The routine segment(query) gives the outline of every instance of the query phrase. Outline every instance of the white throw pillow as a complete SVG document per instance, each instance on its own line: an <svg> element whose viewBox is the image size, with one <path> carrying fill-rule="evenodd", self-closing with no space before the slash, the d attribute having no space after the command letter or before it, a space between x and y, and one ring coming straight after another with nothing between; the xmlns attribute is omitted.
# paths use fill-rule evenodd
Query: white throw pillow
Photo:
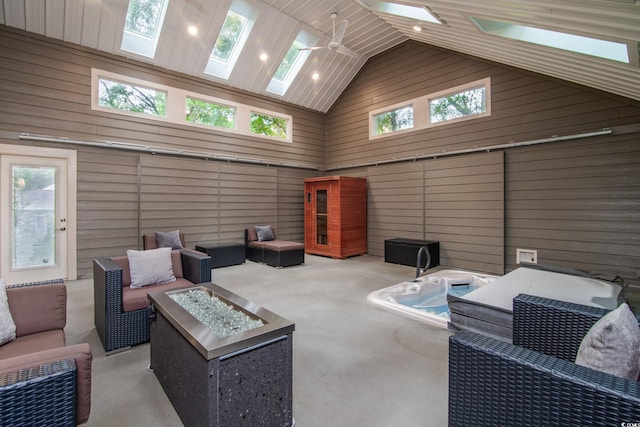
<svg viewBox="0 0 640 427"><path fill-rule="evenodd" d="M15 340L16 336L16 327L9 309L6 287L4 280L0 279L0 346L8 342Z"/></svg>
<svg viewBox="0 0 640 427"><path fill-rule="evenodd" d="M596 322L585 336L578 351L575 363L584 366L620 377L636 381L640 370L639 360L640 356L640 330L637 319L625 302Z"/></svg>
<svg viewBox="0 0 640 427"><path fill-rule="evenodd" d="M140 288L148 285L168 283L176 280L172 267L171 248L157 248L159 249L145 250L141 251L127 250L127 255L129 262L131 281L130 288Z"/></svg>

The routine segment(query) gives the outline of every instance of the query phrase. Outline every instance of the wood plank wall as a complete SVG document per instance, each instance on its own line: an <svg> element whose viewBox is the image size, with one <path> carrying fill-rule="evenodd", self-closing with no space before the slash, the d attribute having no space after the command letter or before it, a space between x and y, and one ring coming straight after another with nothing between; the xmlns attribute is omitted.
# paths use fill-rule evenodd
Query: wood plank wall
<svg viewBox="0 0 640 427"><path fill-rule="evenodd" d="M325 162L325 131L323 114L136 62L0 25L0 143L29 146L37 145L78 150L78 277L92 277L91 261L94 257L122 254L128 249L141 247L141 234L159 230L181 229L185 232L187 245L192 248L198 243L224 241L243 241L245 227L268 222L277 228L280 237L303 241L302 195L304 177L316 175ZM91 67L288 114L293 117L293 139L291 143L238 135L91 110ZM159 147L205 152L255 160L266 164L209 161L67 144L39 143L17 140L21 133L48 135L86 141L119 141ZM300 165L293 169L281 166L282 163Z"/></svg>
<svg viewBox="0 0 640 427"><path fill-rule="evenodd" d="M495 152L408 163L366 167L369 194L368 203L369 255L384 256L384 240L399 237L439 241L441 265L499 274L504 273L504 209L503 152Z"/></svg>
<svg viewBox="0 0 640 427"><path fill-rule="evenodd" d="M538 250L538 263L570 267L623 276L628 283L640 284L640 142L640 103L583 87L414 42L408 42L370 60L327 115L327 168L332 175L355 171L369 179L369 254L383 255L383 240L390 237L442 238L444 259L450 266L498 273L507 272L517 267L515 257L517 248ZM487 77L491 78L492 113L490 117L449 124L374 140L368 139L368 112ZM471 153L448 158L440 155L453 150L468 150L494 145L588 132L605 128L612 129L613 135L503 149L504 164L490 161L486 165L481 154ZM475 181L472 173L461 180L460 172L465 169L481 171L485 168L489 182ZM458 218L460 208L464 211L473 210L474 205L482 208L475 217ZM375 166L398 159L423 156L423 160ZM456 201L456 193L461 191L463 199ZM434 210L439 203L441 211Z"/></svg>

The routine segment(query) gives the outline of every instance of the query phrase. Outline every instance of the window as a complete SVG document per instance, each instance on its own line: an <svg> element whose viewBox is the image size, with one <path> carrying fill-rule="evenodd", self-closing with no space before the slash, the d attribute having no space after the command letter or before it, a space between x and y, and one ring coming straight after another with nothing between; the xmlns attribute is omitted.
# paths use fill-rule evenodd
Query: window
<svg viewBox="0 0 640 427"><path fill-rule="evenodd" d="M373 135L380 135L407 129L413 128L413 106L409 105L400 108L374 115L374 124Z"/></svg>
<svg viewBox="0 0 640 427"><path fill-rule="evenodd" d="M236 109L233 107L227 106L212 102L197 99L190 97L186 97L186 121L193 123L199 123L222 128L235 128L235 117Z"/></svg>
<svg viewBox="0 0 640 427"><path fill-rule="evenodd" d="M91 109L105 112L139 117L218 131L233 133L272 140L292 142L292 116L282 113L264 110L256 107L188 91L92 68L91 85Z"/></svg>
<svg viewBox="0 0 640 427"><path fill-rule="evenodd" d="M128 10L126 17L121 49L150 58L154 57L160 33L164 20L169 0L129 0Z"/></svg>
<svg viewBox="0 0 640 427"><path fill-rule="evenodd" d="M487 108L486 97L486 86L482 86L466 89L460 92L454 92L435 98L429 99L430 123L437 123L461 118L474 115L485 113Z"/></svg>
<svg viewBox="0 0 640 427"><path fill-rule="evenodd" d="M378 109L369 113L369 138L374 139L384 137L401 132L408 132L436 126L446 125L452 121L457 121L481 118L491 114L490 89L490 78L480 80L417 98L398 104Z"/></svg>
<svg viewBox="0 0 640 427"><path fill-rule="evenodd" d="M309 32L303 29L299 33L291 45L268 86L267 91L280 95L284 95L311 53L309 50L299 50L313 45L319 40Z"/></svg>
<svg viewBox="0 0 640 427"><path fill-rule="evenodd" d="M205 73L225 79L228 79L243 48L248 38L256 18L258 14L258 10L248 2L244 0L234 0L227 14L205 69Z"/></svg>
<svg viewBox="0 0 640 427"><path fill-rule="evenodd" d="M369 0L357 0L359 3L372 10L412 19L416 19L430 23L441 24L440 19L425 6L415 6L387 1Z"/></svg>
<svg viewBox="0 0 640 427"><path fill-rule="evenodd" d="M524 25L488 19L472 17L471 21L483 32L503 37L537 44L578 53L594 56L619 62L630 63L630 57L627 44L555 31L532 27Z"/></svg>
<svg viewBox="0 0 640 427"><path fill-rule="evenodd" d="M255 134L273 137L283 139L287 139L289 132L289 120L285 118L273 116L268 114L256 112L252 111L250 117L250 124L251 132Z"/></svg>
<svg viewBox="0 0 640 427"><path fill-rule="evenodd" d="M98 83L99 88L98 90L99 106L111 108L122 111L158 116L166 116L166 105L167 97L165 92L141 86L129 84L103 78L99 78Z"/></svg>

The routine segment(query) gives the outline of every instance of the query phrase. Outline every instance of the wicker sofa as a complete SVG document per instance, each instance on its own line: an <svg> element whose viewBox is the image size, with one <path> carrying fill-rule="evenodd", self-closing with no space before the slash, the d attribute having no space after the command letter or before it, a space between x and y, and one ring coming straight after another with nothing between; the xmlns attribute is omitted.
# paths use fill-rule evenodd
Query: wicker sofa
<svg viewBox="0 0 640 427"><path fill-rule="evenodd" d="M211 281L211 256L188 249L172 250L172 257L173 271L177 280L166 284L152 285L137 289L130 288L131 278L128 257L124 256L98 258L93 260L94 276L94 318L97 331L107 354L124 350L131 346L150 341L150 323L151 309L146 293L161 289L168 290Z"/></svg>
<svg viewBox="0 0 640 427"><path fill-rule="evenodd" d="M591 426L617 426L640 421L640 384L575 364L574 360L583 337L597 320L606 314L607 310L521 294L514 298L513 311L513 344L468 331L460 332L450 338L449 349L449 426Z"/></svg>
<svg viewBox="0 0 640 427"><path fill-rule="evenodd" d="M91 402L91 375L92 353L88 343L66 345L64 330L66 323L67 292L65 283L61 280L7 287L7 297L12 318L16 326L16 339L0 346L0 425L5 426L68 426L85 423L89 417Z"/></svg>
<svg viewBox="0 0 640 427"><path fill-rule="evenodd" d="M246 259L276 267L285 267L304 264L304 244L296 242L276 239L275 230L273 230L274 240L260 241L255 228L245 229Z"/></svg>

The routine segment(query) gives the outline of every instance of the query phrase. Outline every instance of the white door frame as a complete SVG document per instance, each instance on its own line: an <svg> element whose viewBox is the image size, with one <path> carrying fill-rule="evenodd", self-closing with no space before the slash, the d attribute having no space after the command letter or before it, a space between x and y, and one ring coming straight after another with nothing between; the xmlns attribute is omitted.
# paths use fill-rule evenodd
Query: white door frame
<svg viewBox="0 0 640 427"><path fill-rule="evenodd" d="M52 158L65 160L67 164L67 189L66 222L67 244L66 256L67 262L67 277L63 278L69 280L77 280L77 244L76 240L77 236L77 152L73 150L39 147L20 145L0 144L0 156L5 155L40 158ZM2 271L0 271L0 277L2 277Z"/></svg>

